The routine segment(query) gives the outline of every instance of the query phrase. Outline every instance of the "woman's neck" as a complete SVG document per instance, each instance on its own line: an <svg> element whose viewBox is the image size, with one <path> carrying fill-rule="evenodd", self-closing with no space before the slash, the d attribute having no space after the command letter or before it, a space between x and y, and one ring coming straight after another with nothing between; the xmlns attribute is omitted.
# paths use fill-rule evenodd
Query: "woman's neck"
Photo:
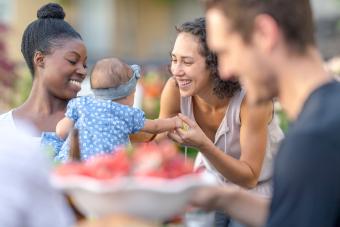
<svg viewBox="0 0 340 227"><path fill-rule="evenodd" d="M216 95L212 95L198 96L200 95L193 96L192 100L193 110L194 117L197 123L208 137L212 141L214 141L215 136L218 129L224 117L226 112L229 105L230 98L226 98L220 99ZM210 117L206 118L208 114Z"/></svg>
<svg viewBox="0 0 340 227"><path fill-rule="evenodd" d="M31 113L33 113L41 115L50 115L56 112L63 111L65 112L68 101L66 100L60 99L54 96L49 93L44 89L40 89L34 84L33 83L32 89L28 98L25 102L21 107L22 108Z"/></svg>
<svg viewBox="0 0 340 227"><path fill-rule="evenodd" d="M222 98L222 99L213 94L209 95L203 95L205 96L197 95L193 96L193 98L198 107L203 110L209 111L211 111L209 112L218 110L222 108L225 109L229 102L229 98L228 97Z"/></svg>
<svg viewBox="0 0 340 227"><path fill-rule="evenodd" d="M208 110L212 110L223 108L228 104L229 100L229 98L225 97L221 99L215 94L214 93L214 87L213 82L211 79L206 86L203 87L205 88L200 89L200 91L194 95L193 96L194 101L201 107Z"/></svg>
<svg viewBox="0 0 340 227"><path fill-rule="evenodd" d="M67 104L67 100L60 99L56 97L49 93L43 85L38 83L38 81L33 81L32 89L28 98L24 103L13 111L14 124L18 120L25 121L32 125L37 131L35 136L40 136L40 133L45 131L50 132L54 132L57 124L65 115L66 108Z"/></svg>

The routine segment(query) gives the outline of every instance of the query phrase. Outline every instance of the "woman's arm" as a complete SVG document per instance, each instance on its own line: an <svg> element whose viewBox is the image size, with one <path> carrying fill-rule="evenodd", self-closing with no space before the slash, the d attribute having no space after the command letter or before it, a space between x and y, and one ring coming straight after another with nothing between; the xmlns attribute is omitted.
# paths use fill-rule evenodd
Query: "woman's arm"
<svg viewBox="0 0 340 227"><path fill-rule="evenodd" d="M161 95L160 106L160 111L159 118L167 118L176 116L180 111L180 97L179 88L177 87L175 79L174 80L171 76L166 83L163 90Z"/></svg>
<svg viewBox="0 0 340 227"><path fill-rule="evenodd" d="M241 119L240 137L241 155L240 160L248 170L244 172L244 179L239 180L247 183L248 187L254 187L257 185L259 176L260 175L263 164L264 157L266 152L266 148L268 135L268 127L273 117L273 110L274 106L272 101L255 106L253 105L249 105L247 101L247 97L246 96L241 106L240 121Z"/></svg>
<svg viewBox="0 0 340 227"><path fill-rule="evenodd" d="M180 111L180 95L178 86L176 85L176 81L171 76L166 83L163 90L161 95L160 106L160 112L159 117L160 119L169 118L176 116ZM156 136L155 140L160 140L164 138L167 138L167 133L161 133Z"/></svg>
<svg viewBox="0 0 340 227"><path fill-rule="evenodd" d="M177 142L197 147L214 166L225 178L234 183L243 187L250 188L256 187L261 170L266 148L268 123L271 121L273 106L271 102L260 106L249 106L245 100L242 105L240 114L241 122L240 135L241 155L239 160L227 155L214 145L214 144L204 133L196 123L185 116L180 114L179 117L190 126L189 130L184 132L183 130L179 129L174 133L170 133L169 136Z"/></svg>

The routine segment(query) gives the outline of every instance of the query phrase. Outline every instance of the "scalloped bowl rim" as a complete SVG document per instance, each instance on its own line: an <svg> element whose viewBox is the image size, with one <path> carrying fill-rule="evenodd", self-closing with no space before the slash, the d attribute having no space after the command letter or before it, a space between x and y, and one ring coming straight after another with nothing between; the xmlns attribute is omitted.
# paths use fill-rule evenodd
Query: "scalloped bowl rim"
<svg viewBox="0 0 340 227"><path fill-rule="evenodd" d="M215 179L212 175L202 173L186 175L172 179L168 179L152 177L120 177L115 179L105 180L100 180L89 177L76 175L72 176L61 176L54 173L51 177L51 182L54 187L64 191L72 196L77 207L85 214L91 216L98 216L107 215L115 212L133 215L153 220L163 220L177 214L178 211L183 211L186 203L187 203L195 190L201 187L210 186L217 183ZM158 207L162 197L163 205ZM139 206L141 204L145 205Z"/></svg>
<svg viewBox="0 0 340 227"><path fill-rule="evenodd" d="M107 180L101 180L90 177L78 175L60 176L56 174L52 174L51 181L52 185L57 188L65 190L76 189L80 189L95 193L107 193L116 191L127 190L145 190L166 193L177 193L193 187L206 186L215 184L217 182L210 175L202 174L190 174L171 179L162 178L154 177L148 177L144 176L132 177L125 176L123 177L119 177Z"/></svg>

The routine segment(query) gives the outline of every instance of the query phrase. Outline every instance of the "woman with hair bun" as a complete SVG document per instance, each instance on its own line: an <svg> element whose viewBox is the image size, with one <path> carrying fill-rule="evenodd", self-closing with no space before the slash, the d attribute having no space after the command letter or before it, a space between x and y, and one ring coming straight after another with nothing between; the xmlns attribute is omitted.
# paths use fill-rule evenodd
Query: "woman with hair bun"
<svg viewBox="0 0 340 227"><path fill-rule="evenodd" d="M17 126L17 122L24 121L32 125L36 130L35 134L27 134L35 143L40 144L41 132L54 132L56 127L57 122L63 118L68 101L76 96L81 87L80 85L86 76L87 70L86 62L87 60L87 51L83 41L80 35L71 25L64 21L65 13L60 5L54 3L50 3L40 8L37 13L38 19L29 24L23 34L21 46L21 51L33 78L32 88L28 99L21 105L0 116L0 127L8 126L22 132Z"/></svg>
<svg viewBox="0 0 340 227"><path fill-rule="evenodd" d="M62 7L57 4L51 3L40 8L37 13L37 19L28 25L22 37L21 51L33 78L32 88L28 99L21 105L0 116L0 129L2 133L0 164L0 179L1 183L0 192L0 226L15 227L24 226L33 227L53 227L72 226L75 222L74 216L65 199L60 192L51 187L49 180L49 164L47 160L39 150L41 135L42 131L54 132L58 121L63 118L68 101L75 97L87 72L86 62L87 58L87 51L81 36L64 20L65 14ZM26 122L35 129L28 131L24 129L22 122Z"/></svg>

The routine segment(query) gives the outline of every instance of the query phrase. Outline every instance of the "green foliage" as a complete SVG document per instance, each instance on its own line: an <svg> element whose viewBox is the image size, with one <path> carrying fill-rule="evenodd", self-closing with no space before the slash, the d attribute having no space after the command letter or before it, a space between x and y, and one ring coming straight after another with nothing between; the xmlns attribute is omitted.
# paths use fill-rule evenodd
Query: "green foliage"
<svg viewBox="0 0 340 227"><path fill-rule="evenodd" d="M71 4L71 0L56 0L55 2L63 6L67 6L67 5Z"/></svg>
<svg viewBox="0 0 340 227"><path fill-rule="evenodd" d="M177 0L153 0L153 3L156 4L168 4L168 5L177 3L179 1Z"/></svg>
<svg viewBox="0 0 340 227"><path fill-rule="evenodd" d="M21 73L21 75L17 81L16 82L14 92L13 98L10 104L11 104L11 107L15 107L20 105L26 100L29 95L32 85L32 78L28 70L25 70L25 71Z"/></svg>
<svg viewBox="0 0 340 227"><path fill-rule="evenodd" d="M280 110L278 112L277 110L277 115L279 118L280 126L284 133L286 133L288 129L289 123L288 117L287 116L284 111Z"/></svg>
<svg viewBox="0 0 340 227"><path fill-rule="evenodd" d="M339 31L340 31L340 18L336 23L336 30Z"/></svg>
<svg viewBox="0 0 340 227"><path fill-rule="evenodd" d="M180 149L181 153L188 155L186 156L193 159L195 159L196 156L199 151L196 149L192 147L180 146Z"/></svg>

